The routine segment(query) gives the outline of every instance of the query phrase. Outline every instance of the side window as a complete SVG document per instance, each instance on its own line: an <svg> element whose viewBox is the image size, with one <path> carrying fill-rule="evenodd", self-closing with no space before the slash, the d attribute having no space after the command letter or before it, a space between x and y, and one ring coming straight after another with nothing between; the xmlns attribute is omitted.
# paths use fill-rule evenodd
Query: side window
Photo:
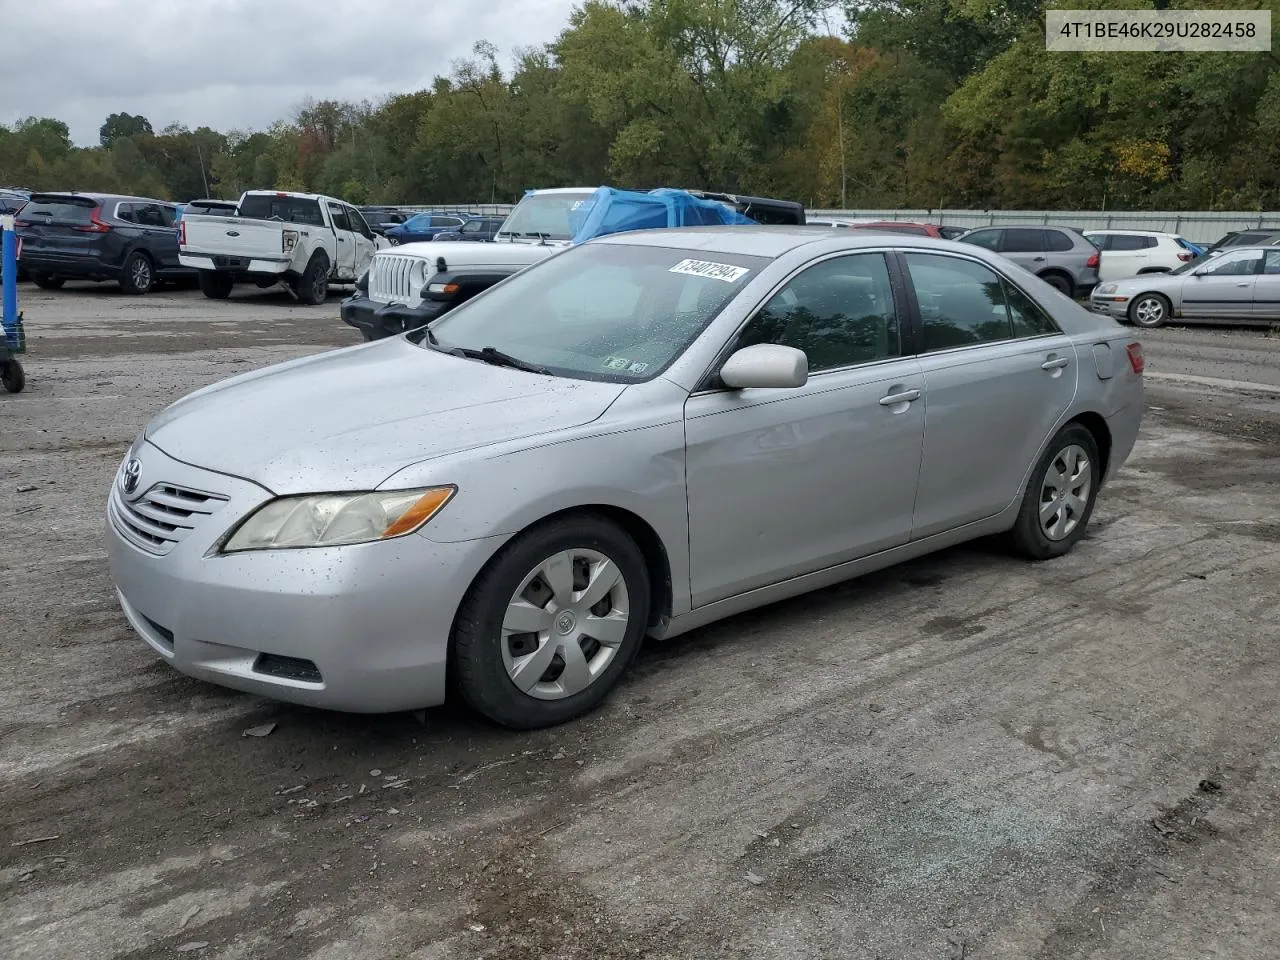
<svg viewBox="0 0 1280 960"><path fill-rule="evenodd" d="M796 347L806 353L811 373L892 358L901 355L899 326L886 262L882 253L843 256L808 267L768 301L739 336L738 347L768 343Z"/></svg>
<svg viewBox="0 0 1280 960"><path fill-rule="evenodd" d="M178 218L178 213L177 208L172 206L162 205L159 208L164 225L171 227L176 225Z"/></svg>
<svg viewBox="0 0 1280 960"><path fill-rule="evenodd" d="M461 225L463 221L458 218L446 216L436 216L431 218L430 224L432 228L455 229Z"/></svg>
<svg viewBox="0 0 1280 960"><path fill-rule="evenodd" d="M965 242L972 243L994 252L998 250L1000 239L1001 231L997 229L978 231L964 238Z"/></svg>
<svg viewBox="0 0 1280 960"><path fill-rule="evenodd" d="M908 252L904 254L919 307L922 324L922 352L927 353L957 347L1011 339L1011 324L999 276L983 265L953 257Z"/></svg>
<svg viewBox="0 0 1280 960"><path fill-rule="evenodd" d="M335 230L344 231L350 231L351 227L344 208L338 204L330 202L328 205L330 216Z"/></svg>
<svg viewBox="0 0 1280 960"><path fill-rule="evenodd" d="M1264 261L1262 273L1272 275L1280 274L1280 249L1275 250L1268 250L1264 252Z"/></svg>
<svg viewBox="0 0 1280 960"><path fill-rule="evenodd" d="M372 239L372 233L361 213L353 208L347 207L345 211L347 215L349 225L351 230L363 236L368 239Z"/></svg>
<svg viewBox="0 0 1280 960"><path fill-rule="evenodd" d="M172 225L166 222L162 209L159 204L139 204L135 209L135 222L141 225L153 227L162 227Z"/></svg>
<svg viewBox="0 0 1280 960"><path fill-rule="evenodd" d="M1039 229L1019 228L1009 228L1004 231L1004 243L1001 252L1010 253L1019 253L1042 252L1048 249L1045 231Z"/></svg>
<svg viewBox="0 0 1280 960"><path fill-rule="evenodd" d="M1133 251L1146 249L1147 245L1147 238L1140 235L1126 234L1117 234L1112 237L1111 250L1120 251Z"/></svg>
<svg viewBox="0 0 1280 960"><path fill-rule="evenodd" d="M1263 252L1252 250L1245 250L1226 254L1204 267L1206 275L1215 276L1235 276L1252 275L1258 271Z"/></svg>
<svg viewBox="0 0 1280 960"><path fill-rule="evenodd" d="M1075 245L1071 237L1059 230L1053 229L1042 231L1046 244L1045 250L1055 252L1065 252L1074 249Z"/></svg>
<svg viewBox="0 0 1280 960"><path fill-rule="evenodd" d="M484 228L484 221L471 221L464 224L461 228L460 232L466 234L481 233Z"/></svg>
<svg viewBox="0 0 1280 960"><path fill-rule="evenodd" d="M117 205L116 213L116 217L121 220L128 223L137 223L135 212L135 204L131 203L121 203Z"/></svg>
<svg viewBox="0 0 1280 960"><path fill-rule="evenodd" d="M1006 279L1002 279L1002 287L1007 304L1014 337L1019 338L1040 336L1060 333L1059 328L1049 315L1024 293Z"/></svg>

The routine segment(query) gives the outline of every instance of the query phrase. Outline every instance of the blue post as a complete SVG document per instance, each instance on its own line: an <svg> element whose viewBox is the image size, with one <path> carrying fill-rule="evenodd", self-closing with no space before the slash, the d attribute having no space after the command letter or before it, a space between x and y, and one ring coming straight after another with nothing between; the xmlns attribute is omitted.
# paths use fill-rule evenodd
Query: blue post
<svg viewBox="0 0 1280 960"><path fill-rule="evenodd" d="M17 278L18 273L16 235L13 226L12 216L3 218L3 229L0 233L0 269L3 275L3 308L0 316L5 334L16 328L18 319Z"/></svg>

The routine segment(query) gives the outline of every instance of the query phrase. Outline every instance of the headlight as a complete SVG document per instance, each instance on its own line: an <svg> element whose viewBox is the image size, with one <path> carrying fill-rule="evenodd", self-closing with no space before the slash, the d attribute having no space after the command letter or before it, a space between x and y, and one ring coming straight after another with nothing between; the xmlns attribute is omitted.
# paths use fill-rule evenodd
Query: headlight
<svg viewBox="0 0 1280 960"><path fill-rule="evenodd" d="M447 486L409 490L347 494L324 494L284 497L266 503L237 527L221 549L221 553L273 549L287 549L357 544L404 536L417 530L438 513L456 492L456 487Z"/></svg>
<svg viewBox="0 0 1280 960"><path fill-rule="evenodd" d="M1097 287L1094 292L1100 295L1113 294L1117 288L1117 283L1112 282L1110 283L1105 283Z"/></svg>

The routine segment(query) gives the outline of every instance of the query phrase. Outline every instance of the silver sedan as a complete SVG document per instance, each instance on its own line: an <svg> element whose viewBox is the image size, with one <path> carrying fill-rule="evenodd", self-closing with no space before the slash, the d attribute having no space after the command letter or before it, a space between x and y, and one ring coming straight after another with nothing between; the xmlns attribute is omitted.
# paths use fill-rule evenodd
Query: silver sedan
<svg viewBox="0 0 1280 960"><path fill-rule="evenodd" d="M1099 489L1131 453L1143 414L1142 349L1122 326L1082 308L1010 262L973 245L899 235L748 226L622 233L564 251L490 289L422 331L290 362L221 382L178 401L146 426L123 459L108 499L109 565L126 618L156 654L190 676L291 702L378 713L440 704L450 689L497 723L524 729L560 723L596 705L621 678L645 637L670 638L712 621L984 535L1000 534L1033 561L1062 556L1084 535Z"/></svg>
<svg viewBox="0 0 1280 960"><path fill-rule="evenodd" d="M1226 247L1167 273L1153 273L1100 284L1091 292L1091 307L1095 311L1141 327L1156 328L1171 320L1204 320L1214 322L1274 323L1280 320L1280 247Z"/></svg>

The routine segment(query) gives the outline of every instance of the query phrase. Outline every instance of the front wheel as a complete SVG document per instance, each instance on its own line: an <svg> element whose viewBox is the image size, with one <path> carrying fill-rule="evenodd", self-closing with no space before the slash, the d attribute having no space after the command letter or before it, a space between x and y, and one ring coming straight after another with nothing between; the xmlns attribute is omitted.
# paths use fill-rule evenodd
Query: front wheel
<svg viewBox="0 0 1280 960"><path fill-rule="evenodd" d="M1151 329L1163 326L1168 319L1171 311L1170 301L1162 295L1153 293L1147 293L1135 298L1130 305L1128 313L1130 321L1140 327Z"/></svg>
<svg viewBox="0 0 1280 960"><path fill-rule="evenodd" d="M1093 509L1102 475L1097 444L1091 432L1080 423L1072 423L1060 430L1053 438L1031 476L1018 517L1011 532L1012 544L1017 552L1032 560L1052 559L1066 554L1085 533Z"/></svg>
<svg viewBox="0 0 1280 960"><path fill-rule="evenodd" d="M472 707L499 724L516 729L535 729L563 723L597 706L614 687L638 651L648 624L650 582L644 556L628 534L603 517L588 514L555 521L530 529L507 545L479 574L460 606L452 636L453 667L460 692Z"/></svg>
<svg viewBox="0 0 1280 960"><path fill-rule="evenodd" d="M150 259L144 254L140 252L133 252L126 261L121 276L120 285L123 292L134 295L144 295L150 292L156 283L153 265Z"/></svg>

